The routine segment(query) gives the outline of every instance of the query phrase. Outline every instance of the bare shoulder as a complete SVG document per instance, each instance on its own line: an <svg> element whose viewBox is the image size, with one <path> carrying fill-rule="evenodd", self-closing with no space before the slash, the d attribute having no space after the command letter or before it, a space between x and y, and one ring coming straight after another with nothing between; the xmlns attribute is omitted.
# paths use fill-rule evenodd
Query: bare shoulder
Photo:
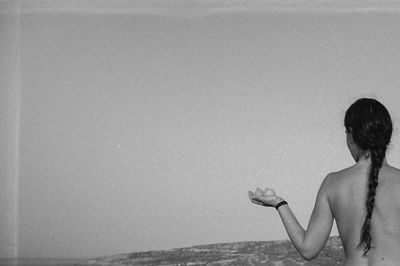
<svg viewBox="0 0 400 266"><path fill-rule="evenodd" d="M395 190L398 192L400 189L400 169L397 168L392 166L387 165L381 168L379 179L380 177L380 183L385 185L391 189Z"/></svg>
<svg viewBox="0 0 400 266"><path fill-rule="evenodd" d="M328 194L336 187L337 187L340 182L341 178L342 179L343 174L340 170L339 172L332 172L327 175L324 179L320 187L320 191L323 193Z"/></svg>
<svg viewBox="0 0 400 266"><path fill-rule="evenodd" d="M359 171L356 166L352 166L338 171L329 173L325 178L321 185L321 189L327 191L328 194L331 194L338 190L341 191L343 190L343 187L348 186L352 179L351 177L357 176Z"/></svg>
<svg viewBox="0 0 400 266"><path fill-rule="evenodd" d="M390 177L396 178L400 178L400 169L389 165L387 165L384 169L386 170Z"/></svg>
<svg viewBox="0 0 400 266"><path fill-rule="evenodd" d="M329 173L325 178L324 181L327 185L333 186L347 179L347 177L354 175L356 172L355 166L351 166L351 167L346 168L338 171Z"/></svg>

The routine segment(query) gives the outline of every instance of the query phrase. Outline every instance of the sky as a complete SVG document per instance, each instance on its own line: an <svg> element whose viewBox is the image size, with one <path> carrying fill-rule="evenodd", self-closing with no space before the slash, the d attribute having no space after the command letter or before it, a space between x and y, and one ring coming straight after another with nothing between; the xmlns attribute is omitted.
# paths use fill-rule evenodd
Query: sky
<svg viewBox="0 0 400 266"><path fill-rule="evenodd" d="M64 258L91 257L127 252L164 249L211 243L287 239L287 235L276 211L251 204L247 197L247 191L260 187L271 187L287 201L303 226L307 225L320 183L328 173L350 166L353 162L346 146L343 117L348 106L360 97L375 97L388 108L394 121L394 133L388 155L389 164L399 165L399 122L400 48L399 15L395 12L349 12L264 10L258 12L238 9L234 11L188 16L172 12L112 12L26 11L20 16L20 71L21 78L18 198L18 257Z"/></svg>

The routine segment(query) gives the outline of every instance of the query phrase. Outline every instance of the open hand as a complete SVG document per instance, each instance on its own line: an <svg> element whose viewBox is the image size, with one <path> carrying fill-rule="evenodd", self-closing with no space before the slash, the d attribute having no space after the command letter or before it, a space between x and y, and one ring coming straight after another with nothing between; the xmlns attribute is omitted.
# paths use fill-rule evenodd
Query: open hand
<svg viewBox="0 0 400 266"><path fill-rule="evenodd" d="M248 195L250 200L252 203L264 206L270 207L274 207L282 200L281 198L276 196L276 194L274 190L270 188L266 188L265 190L260 190L262 189L258 188L253 192L248 190Z"/></svg>

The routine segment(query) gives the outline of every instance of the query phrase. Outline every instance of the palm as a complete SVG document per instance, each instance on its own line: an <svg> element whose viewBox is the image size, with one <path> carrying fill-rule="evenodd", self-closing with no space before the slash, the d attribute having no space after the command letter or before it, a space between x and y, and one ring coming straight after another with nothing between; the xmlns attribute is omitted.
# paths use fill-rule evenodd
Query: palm
<svg viewBox="0 0 400 266"><path fill-rule="evenodd" d="M256 204L270 207L274 207L277 203L279 198L275 195L275 191L272 189L267 188L263 191L258 188L254 192L250 191L248 192L249 198L250 199L252 203Z"/></svg>

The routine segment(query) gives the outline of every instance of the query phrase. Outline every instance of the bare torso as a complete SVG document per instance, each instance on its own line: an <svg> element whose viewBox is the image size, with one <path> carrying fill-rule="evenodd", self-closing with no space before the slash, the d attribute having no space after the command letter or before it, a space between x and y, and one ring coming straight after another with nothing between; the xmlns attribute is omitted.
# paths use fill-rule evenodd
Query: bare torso
<svg viewBox="0 0 400 266"><path fill-rule="evenodd" d="M361 228L365 218L365 206L368 184L368 173L369 165L367 161L361 161L353 166L333 174L329 182L330 190L328 197L330 206L338 227L338 230L342 240L346 257L345 266L377 266L383 265L387 266L396 265L400 265L400 170L392 167L384 163L379 173L378 181L378 185L375 198L375 205L372 216L371 225L372 248L368 253L366 258L362 258L362 250L357 249L360 237Z"/></svg>

